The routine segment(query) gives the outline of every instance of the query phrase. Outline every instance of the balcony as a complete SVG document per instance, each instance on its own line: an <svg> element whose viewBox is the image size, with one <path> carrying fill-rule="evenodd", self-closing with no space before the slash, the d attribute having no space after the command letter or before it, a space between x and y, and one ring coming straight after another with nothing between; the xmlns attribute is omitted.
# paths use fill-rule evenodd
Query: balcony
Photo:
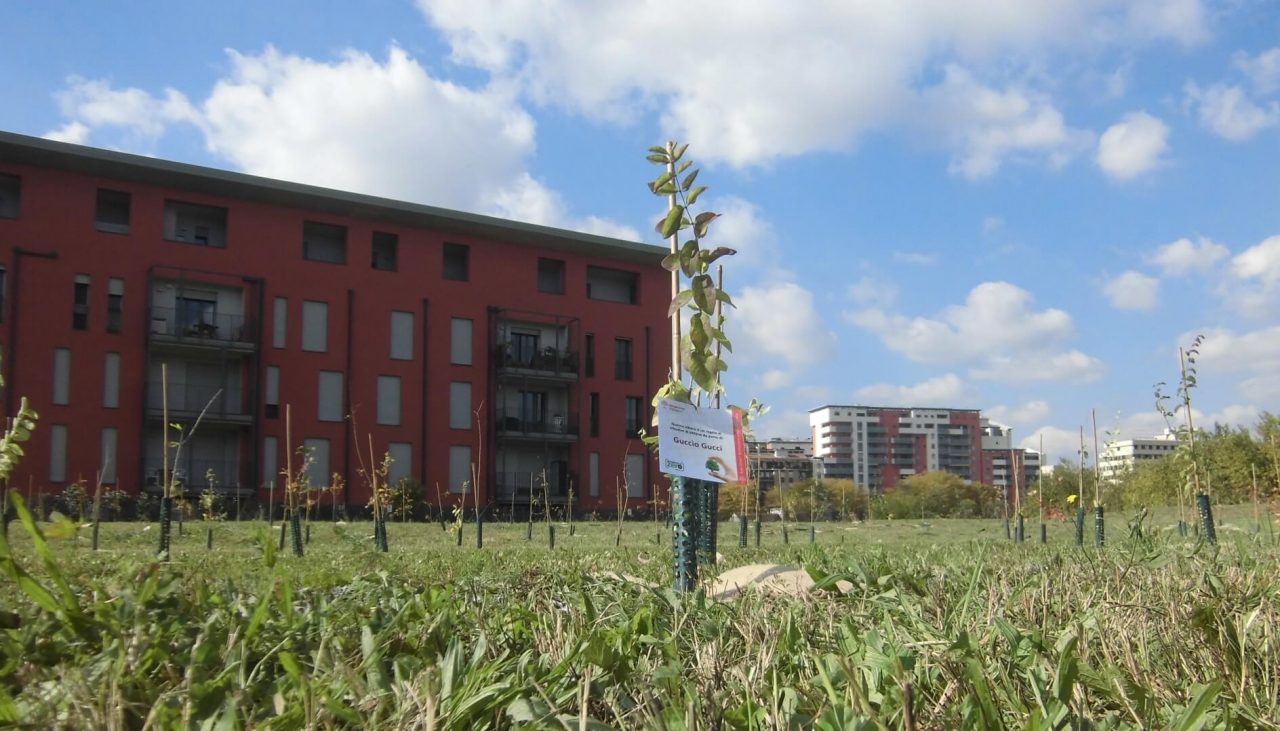
<svg viewBox="0 0 1280 731"><path fill-rule="evenodd" d="M510 343L503 343L495 347L495 359L499 376L518 376L548 378L556 380L575 381L579 376L579 362L578 353L549 347L538 350L526 350L514 349Z"/></svg>
<svg viewBox="0 0 1280 731"><path fill-rule="evenodd" d="M239 425L249 425L253 416L241 407L239 393L231 393L216 384L175 382L171 380L168 385L168 395L169 421L191 426L205 409L202 424L217 423ZM146 413L149 419L162 420L164 407L163 398L164 393L160 381L148 382L148 393Z"/></svg>
<svg viewBox="0 0 1280 731"><path fill-rule="evenodd" d="M214 480L214 490L220 493L236 490L244 490L248 487L241 484L240 466L237 462L228 460L184 460L178 465L170 465L175 481L181 484L184 497L189 500L198 500L199 496L209 485L209 477L211 473ZM160 491L163 487L163 468L161 464L148 462L144 467L145 487L148 491Z"/></svg>
<svg viewBox="0 0 1280 731"><path fill-rule="evenodd" d="M577 441L579 433L578 416L571 414L566 416L562 415L544 416L537 419L537 415L518 412L504 412L500 410L497 415L497 434L499 438L514 439L529 439L566 442Z"/></svg>
<svg viewBox="0 0 1280 731"><path fill-rule="evenodd" d="M539 504L546 500L555 506L567 503L569 483L573 476L563 477L557 481L548 473L547 478L548 483L544 491L541 472L514 471L496 473L496 501L498 508L503 504ZM574 480L575 503L580 501L582 494L582 487Z"/></svg>
<svg viewBox="0 0 1280 731"><path fill-rule="evenodd" d="M210 313L195 314L172 308L152 307L151 312L151 339L153 343L182 347L231 349L250 352L256 348L256 328L253 321L247 320L244 316Z"/></svg>

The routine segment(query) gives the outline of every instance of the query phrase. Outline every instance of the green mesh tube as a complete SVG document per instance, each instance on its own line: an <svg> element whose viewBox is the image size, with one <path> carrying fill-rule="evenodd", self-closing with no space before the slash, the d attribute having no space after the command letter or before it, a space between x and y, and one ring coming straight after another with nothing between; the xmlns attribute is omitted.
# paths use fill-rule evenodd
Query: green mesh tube
<svg viewBox="0 0 1280 731"><path fill-rule="evenodd" d="M1207 541L1212 544L1216 544L1216 529L1214 522L1211 503L1208 494L1199 494L1196 498L1197 505L1203 533Z"/></svg>
<svg viewBox="0 0 1280 731"><path fill-rule="evenodd" d="M692 591L697 584L698 564L695 542L698 522L695 513L698 495L697 481L677 476L671 476L671 516L674 578L673 587L676 592Z"/></svg>

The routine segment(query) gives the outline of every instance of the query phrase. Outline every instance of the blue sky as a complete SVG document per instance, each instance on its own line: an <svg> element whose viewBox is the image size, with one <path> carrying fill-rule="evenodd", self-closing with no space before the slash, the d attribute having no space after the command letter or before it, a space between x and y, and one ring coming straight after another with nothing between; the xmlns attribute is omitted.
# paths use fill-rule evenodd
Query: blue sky
<svg viewBox="0 0 1280 731"><path fill-rule="evenodd" d="M1280 6L1270 0L990 0L980 6L943 0L872 0L814 4L741 1L602 3L593 0L278 2L8 3L0 33L0 129L647 241L663 203L647 194L644 149L672 137L687 142L712 191L703 200L720 213L714 242L741 249L727 264L727 286L739 302L728 386L733 402L759 397L774 410L759 426L760 435L804 435L809 409L828 403L978 407L1007 424L1031 447L1042 434L1052 458L1070 452L1074 432L1096 407L1101 427L1136 437L1163 427L1152 407L1152 384L1177 379L1177 346L1205 333L1197 406L1203 420L1250 424L1260 410L1280 411Z"/></svg>

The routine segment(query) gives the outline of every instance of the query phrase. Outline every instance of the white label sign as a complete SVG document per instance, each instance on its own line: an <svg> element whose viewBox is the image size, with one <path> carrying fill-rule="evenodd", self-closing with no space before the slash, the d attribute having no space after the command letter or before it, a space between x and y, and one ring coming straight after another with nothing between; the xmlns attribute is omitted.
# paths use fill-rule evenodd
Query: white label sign
<svg viewBox="0 0 1280 731"><path fill-rule="evenodd" d="M741 418L738 411L707 408L699 409L690 404L671 400L661 400L658 406L659 438L659 461L661 470L667 474L723 483L745 484L748 477Z"/></svg>

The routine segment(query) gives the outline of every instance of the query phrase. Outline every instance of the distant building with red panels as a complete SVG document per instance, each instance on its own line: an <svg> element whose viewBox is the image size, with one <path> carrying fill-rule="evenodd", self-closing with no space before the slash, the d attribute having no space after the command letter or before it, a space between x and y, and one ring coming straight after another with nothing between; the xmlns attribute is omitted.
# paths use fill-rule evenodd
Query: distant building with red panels
<svg viewBox="0 0 1280 731"><path fill-rule="evenodd" d="M186 441L168 454L189 492L207 486L265 500L292 454L312 486L342 484L339 502L363 507L370 496L361 469L390 452L390 480L420 480L429 502L455 503L465 487L483 504L504 509L548 498L589 510L613 510L623 489L630 508L642 508L660 490L657 466L636 435L650 420L649 396L665 378L671 355L666 316L670 282L658 247L0 132L0 333L7 416L25 395L41 417L12 485L57 493L76 480L103 482L128 492L158 489L164 460L163 409L184 428L169 438Z"/></svg>
<svg viewBox="0 0 1280 731"><path fill-rule="evenodd" d="M821 459L824 477L849 479L878 493L891 489L899 481L912 475L930 471L945 471L976 482L981 478L982 450L979 411L973 410L922 408L897 408L850 405L828 405L809 411L815 458Z"/></svg>

